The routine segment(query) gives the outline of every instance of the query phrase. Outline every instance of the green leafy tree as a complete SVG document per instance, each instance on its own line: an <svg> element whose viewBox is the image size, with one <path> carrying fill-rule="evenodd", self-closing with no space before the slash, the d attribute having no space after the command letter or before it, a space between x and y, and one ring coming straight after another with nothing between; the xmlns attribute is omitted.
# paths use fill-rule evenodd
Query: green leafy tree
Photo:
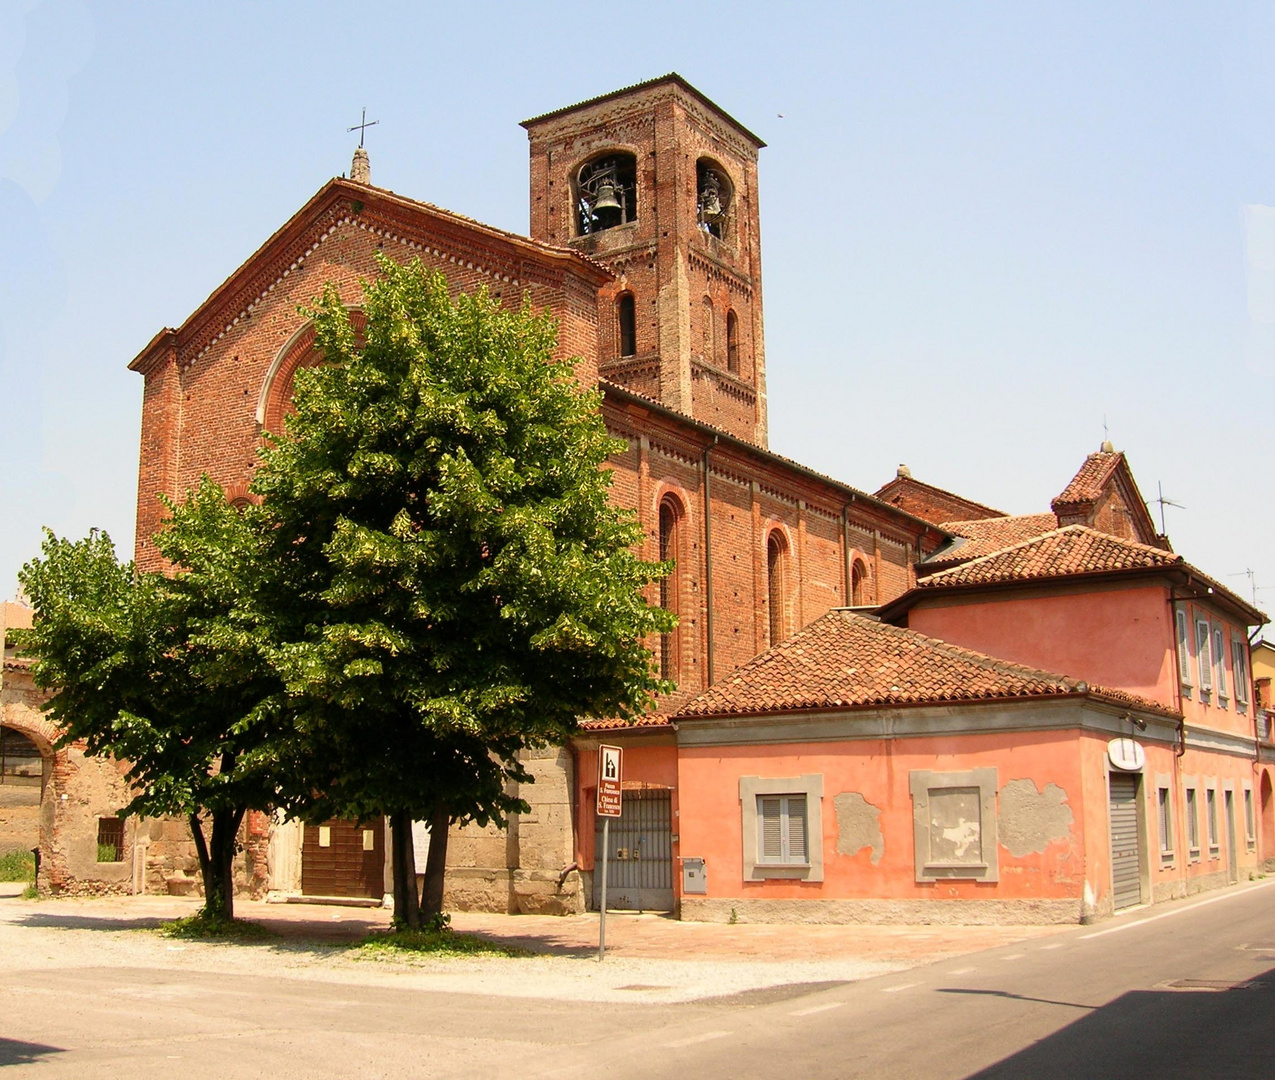
<svg viewBox="0 0 1275 1080"><path fill-rule="evenodd" d="M254 568L270 566L256 558L261 531L228 504L220 488L207 480L182 505L170 504L171 520L155 540L162 554L176 566L175 574L139 573L132 564L119 561L109 535L95 531L79 542L59 538L46 530L41 556L25 565L18 576L35 609L33 628L22 635L21 647L34 657L34 682L54 692L46 708L62 731L60 746L83 739L89 755L109 755L126 764L134 794L123 815L186 817L200 861L207 917L233 918L233 867L239 826L247 809L269 810L276 800L272 747L279 710L279 682L263 660L260 621L242 618L241 593L260 586L250 578Z"/></svg>
<svg viewBox="0 0 1275 1080"><path fill-rule="evenodd" d="M673 616L647 603L643 593L667 568L635 556L641 532L634 516L611 503L606 458L616 447L601 419L599 394L580 390L570 363L556 360L556 327L548 314L504 310L484 292L451 300L443 275L381 258L379 280L365 287L365 340L359 344L335 289L329 287L314 315L324 366L297 373L294 415L263 457L253 488L263 499L275 588L255 598L281 625L273 661L291 696L294 734L281 785L297 796L290 808L310 818L390 816L398 920L406 926L441 910L448 825L497 822L526 805L509 793L510 783L531 781L517 758L522 748L564 741L583 718L639 716L660 688L644 638L673 628ZM428 820L431 838L423 901L416 893L410 823Z"/></svg>

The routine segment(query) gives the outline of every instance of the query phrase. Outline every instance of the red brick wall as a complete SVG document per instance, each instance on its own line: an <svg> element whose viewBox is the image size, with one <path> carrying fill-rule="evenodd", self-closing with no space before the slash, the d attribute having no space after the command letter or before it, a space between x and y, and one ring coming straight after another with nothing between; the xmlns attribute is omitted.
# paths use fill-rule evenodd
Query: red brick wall
<svg viewBox="0 0 1275 1080"><path fill-rule="evenodd" d="M395 208L353 202L339 192L308 221L293 222L295 234L281 241L277 252L264 249L232 278L210 310L198 312L181 331L162 339L133 365L145 374L136 553L139 566L148 570L162 565L150 539L163 519L158 493L179 497L206 473L227 488L242 489L251 479L262 434L257 408L275 363L308 321L297 309L313 304L327 281L337 286L343 302L352 307L362 303L361 282L376 275L374 255L379 249L399 260L419 257L424 264L445 271L455 294L485 287L508 308L518 307L526 294L537 309L548 308L559 321L559 355L583 357L576 371L584 385L596 382L598 346L597 287L603 276L597 269L578 274L550 259L537 266L533 249L512 252L480 231L422 214L396 215ZM293 364L281 373L280 389L286 388ZM280 412L278 400L269 411L273 420Z"/></svg>
<svg viewBox="0 0 1275 1080"><path fill-rule="evenodd" d="M758 143L720 112L674 82L664 82L530 123L530 232L534 238L586 251L614 271L616 283L603 291L602 369L605 377L739 437L766 445L759 216L757 186ZM582 163L607 150L632 154L637 164L637 219L594 235L576 236L575 180ZM729 176L733 191L725 234L720 240L703 232L696 218L697 161L706 157ZM634 361L620 362L614 299L625 290L635 298L637 351ZM738 374L727 372L727 313L733 311L737 317Z"/></svg>

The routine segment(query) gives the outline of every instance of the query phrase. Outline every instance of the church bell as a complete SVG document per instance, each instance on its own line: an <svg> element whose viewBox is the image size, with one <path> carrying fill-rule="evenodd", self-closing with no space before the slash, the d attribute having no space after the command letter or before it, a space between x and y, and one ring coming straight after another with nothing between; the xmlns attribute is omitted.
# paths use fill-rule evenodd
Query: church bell
<svg viewBox="0 0 1275 1080"><path fill-rule="evenodd" d="M621 211L621 205L616 198L614 185L608 181L604 181L598 185L597 195L592 208L596 215L607 211Z"/></svg>

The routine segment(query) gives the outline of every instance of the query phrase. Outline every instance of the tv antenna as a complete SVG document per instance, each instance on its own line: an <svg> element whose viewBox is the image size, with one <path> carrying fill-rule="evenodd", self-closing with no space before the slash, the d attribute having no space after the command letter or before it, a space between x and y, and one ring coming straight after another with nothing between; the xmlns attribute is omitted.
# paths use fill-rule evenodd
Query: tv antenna
<svg viewBox="0 0 1275 1080"><path fill-rule="evenodd" d="M1167 529L1165 521L1165 508L1170 507L1182 509L1187 509L1184 505L1165 497L1163 494L1162 482L1157 482L1158 495L1156 499L1148 501L1151 503L1158 504L1161 518L1161 535L1167 535Z"/></svg>
<svg viewBox="0 0 1275 1080"><path fill-rule="evenodd" d="M1255 606L1258 602L1258 593L1262 591L1267 591L1273 587L1267 586L1257 586L1256 581L1256 572L1251 568L1247 568L1241 572L1228 575L1232 577L1239 577L1243 576L1249 579L1253 602Z"/></svg>

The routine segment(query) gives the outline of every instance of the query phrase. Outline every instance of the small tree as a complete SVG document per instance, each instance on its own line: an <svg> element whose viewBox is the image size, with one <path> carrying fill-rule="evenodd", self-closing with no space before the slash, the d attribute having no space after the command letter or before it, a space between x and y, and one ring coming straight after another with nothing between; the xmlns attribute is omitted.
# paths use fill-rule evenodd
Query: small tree
<svg viewBox="0 0 1275 1080"><path fill-rule="evenodd" d="M55 692L46 707L63 732L59 745L84 739L89 755L109 755L125 763L135 793L123 815L180 815L188 820L200 863L207 917L233 918L233 863L238 829L247 809L269 809L275 801L270 724L278 705L278 682L260 658L260 625L236 617L240 591L253 586L245 576L264 564L253 558L255 532L226 501L220 489L207 479L182 505L168 505L173 517L155 542L177 569L173 576L137 572L132 563L120 563L108 535L95 531L82 541L61 540L46 530L41 557L27 564L18 575L35 608L34 627L22 635L22 647L34 657L34 682Z"/></svg>
<svg viewBox="0 0 1275 1080"><path fill-rule="evenodd" d="M289 625L273 658L296 707L293 776L284 786L299 793L308 779L318 799L294 807L307 815L390 816L399 922L416 925L418 909L409 825L415 818L433 826L424 897L425 913L440 911L449 824L498 821L526 804L507 793L508 781L531 781L518 760L520 749L569 739L581 718L640 715L660 688L644 638L671 629L674 617L645 601L644 589L666 569L634 555L641 533L634 517L611 503L606 458L616 447L601 419L599 394L580 390L570 364L555 359L556 329L548 315L505 311L484 292L452 301L443 275L381 258L379 280L365 288L365 343L361 348L335 290L329 287L314 317L326 364L297 374L295 415L265 456L254 483L272 527L269 540L279 590L256 598Z"/></svg>

